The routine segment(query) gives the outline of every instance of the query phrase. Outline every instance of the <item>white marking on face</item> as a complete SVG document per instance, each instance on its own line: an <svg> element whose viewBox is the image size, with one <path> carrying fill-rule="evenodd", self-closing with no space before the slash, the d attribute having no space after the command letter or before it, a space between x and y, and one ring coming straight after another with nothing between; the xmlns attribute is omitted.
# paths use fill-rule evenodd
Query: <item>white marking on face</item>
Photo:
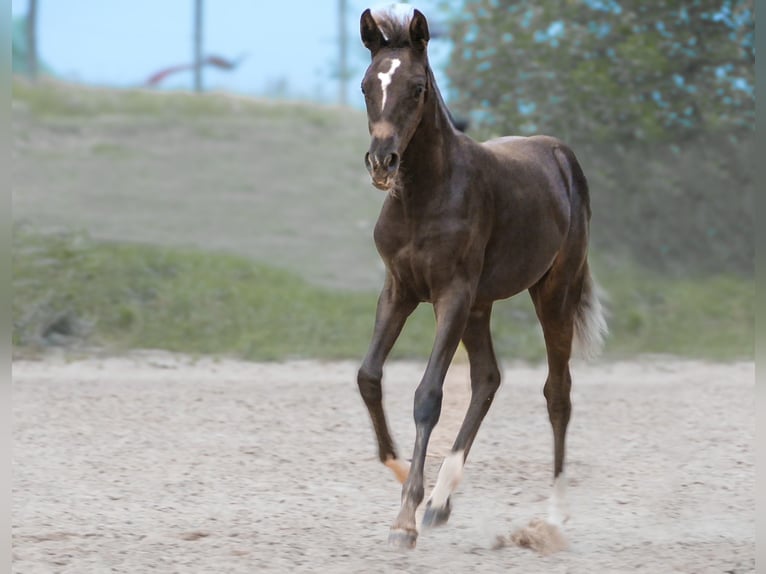
<svg viewBox="0 0 766 574"><path fill-rule="evenodd" d="M399 59L395 58L390 60L391 66L388 72L383 73L383 72L378 73L377 75L381 82L382 96L381 112L385 107L387 96L387 89L390 84L392 80L393 75L398 67L400 66L401 62Z"/></svg>
<svg viewBox="0 0 766 574"><path fill-rule="evenodd" d="M457 487L461 481L464 464L464 451L460 450L445 457L439 472L436 484L429 499L433 507L444 508L450 495Z"/></svg>
<svg viewBox="0 0 766 574"><path fill-rule="evenodd" d="M549 501L548 516L548 523L558 526L562 526L569 518L569 512L566 494L567 488L567 481L564 473L562 472L555 478L551 497Z"/></svg>

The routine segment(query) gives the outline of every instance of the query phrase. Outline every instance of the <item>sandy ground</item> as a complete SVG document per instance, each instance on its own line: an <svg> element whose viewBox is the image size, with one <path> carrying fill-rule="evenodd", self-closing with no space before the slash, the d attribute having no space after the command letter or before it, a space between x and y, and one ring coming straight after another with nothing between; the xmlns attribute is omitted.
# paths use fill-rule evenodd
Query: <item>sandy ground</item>
<svg viewBox="0 0 766 574"><path fill-rule="evenodd" d="M573 416L569 433L570 519L565 529L570 549L548 556L496 542L544 513L550 485L552 443L542 391L544 368L506 364L504 384L481 430L453 504L452 518L446 527L421 533L416 550L405 552L387 547L388 528L398 509L399 486L376 458L371 427L355 386L355 364L308 362L262 364L192 359L143 352L129 357L66 362L54 359L14 362L13 571L19 573L171 572L188 573L312 572L506 572L587 573L630 572L739 573L755 571L754 367L752 363L722 365L659 359L611 364L574 365ZM392 426L402 452L408 453L412 443L411 401L423 364L391 364L386 371L385 397ZM461 420L469 389L466 365L456 364L448 375L442 419L434 437L426 471L430 484Z"/></svg>

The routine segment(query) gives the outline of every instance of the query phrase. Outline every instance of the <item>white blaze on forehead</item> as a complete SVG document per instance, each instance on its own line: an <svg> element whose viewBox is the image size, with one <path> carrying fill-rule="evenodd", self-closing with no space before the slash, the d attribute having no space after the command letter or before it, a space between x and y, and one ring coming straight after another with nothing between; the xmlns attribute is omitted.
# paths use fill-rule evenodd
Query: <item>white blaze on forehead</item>
<svg viewBox="0 0 766 574"><path fill-rule="evenodd" d="M390 84L392 80L393 75L401 63L399 59L395 58L390 60L391 66L389 70L385 73L381 72L377 75L381 82L382 97L381 112L385 107L387 95L387 88Z"/></svg>

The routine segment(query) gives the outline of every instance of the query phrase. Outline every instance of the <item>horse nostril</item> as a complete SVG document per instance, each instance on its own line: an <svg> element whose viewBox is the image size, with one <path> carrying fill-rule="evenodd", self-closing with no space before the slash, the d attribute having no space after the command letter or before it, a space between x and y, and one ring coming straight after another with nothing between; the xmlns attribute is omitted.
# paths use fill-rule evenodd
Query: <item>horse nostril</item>
<svg viewBox="0 0 766 574"><path fill-rule="evenodd" d="M372 165L370 153L368 152L367 152L364 159L365 165L368 170L368 171L372 171L373 167Z"/></svg>
<svg viewBox="0 0 766 574"><path fill-rule="evenodd" d="M399 155L396 153L391 153L385 158L384 165L390 172L397 169L399 161Z"/></svg>

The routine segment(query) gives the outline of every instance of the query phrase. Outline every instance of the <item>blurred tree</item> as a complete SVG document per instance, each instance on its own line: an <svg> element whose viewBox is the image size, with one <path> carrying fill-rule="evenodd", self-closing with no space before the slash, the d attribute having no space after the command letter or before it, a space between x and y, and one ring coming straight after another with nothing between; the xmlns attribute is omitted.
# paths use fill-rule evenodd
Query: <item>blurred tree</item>
<svg viewBox="0 0 766 574"><path fill-rule="evenodd" d="M12 66L14 74L23 74L29 76L29 48L27 14L23 16L14 19L12 25ZM54 75L52 69L37 55L36 62L37 75Z"/></svg>
<svg viewBox="0 0 766 574"><path fill-rule="evenodd" d="M202 71L204 63L203 62L203 0L194 0L194 25L193 46L194 68L194 91L198 93L203 92L203 78Z"/></svg>
<svg viewBox="0 0 766 574"><path fill-rule="evenodd" d="M26 32L27 48L27 72L29 77L32 81L36 81L38 74L38 61L37 38L37 24L38 0L29 0L26 22L27 28Z"/></svg>
<svg viewBox="0 0 766 574"><path fill-rule="evenodd" d="M454 23L453 36L455 44L449 74L459 109L476 111L479 123L503 133L551 133L571 141L584 137L601 141L678 140L706 131L754 129L754 0L633 1L629 0L468 0Z"/></svg>
<svg viewBox="0 0 766 574"><path fill-rule="evenodd" d="M593 246L617 261L626 256L667 274L735 273L752 277L754 253L755 141L754 118L754 0L468 0L453 20L454 46L448 71L455 108L471 113L481 135L548 133L572 143L588 175L594 199Z"/></svg>
<svg viewBox="0 0 766 574"><path fill-rule="evenodd" d="M344 107L347 103L347 86L349 77L348 64L348 39L346 27L347 0L338 0L337 7L338 15L338 39L339 55L338 74L339 78L338 95L338 104Z"/></svg>

